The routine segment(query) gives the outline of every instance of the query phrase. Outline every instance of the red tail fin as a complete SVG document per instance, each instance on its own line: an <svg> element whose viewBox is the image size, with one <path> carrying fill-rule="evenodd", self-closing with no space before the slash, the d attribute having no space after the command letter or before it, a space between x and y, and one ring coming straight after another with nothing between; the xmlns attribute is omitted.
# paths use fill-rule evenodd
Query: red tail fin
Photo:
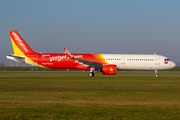
<svg viewBox="0 0 180 120"><path fill-rule="evenodd" d="M17 56L22 55L34 54L35 53L28 45L18 33L17 31L10 31L9 30L11 39L14 52L14 54L19 55Z"/></svg>

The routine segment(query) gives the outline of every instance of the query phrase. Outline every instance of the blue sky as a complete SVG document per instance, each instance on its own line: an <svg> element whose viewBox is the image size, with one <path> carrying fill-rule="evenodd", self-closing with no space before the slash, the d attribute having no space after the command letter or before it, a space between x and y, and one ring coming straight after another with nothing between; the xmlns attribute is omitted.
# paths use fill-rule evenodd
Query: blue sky
<svg viewBox="0 0 180 120"><path fill-rule="evenodd" d="M28 1L22 0L2 0L0 3L0 62L4 61L8 67L10 64L10 60L7 60L5 56L13 53L12 47L9 35L9 30L17 30L19 33L34 51L39 52L43 52L64 53L64 46L72 53L98 53L135 54L151 54L155 53L166 56L176 62L180 62L180 57L179 53L180 49L180 6L179 8L180 2L179 0L127 0L57 0L48 1L44 0L32 0Z"/></svg>

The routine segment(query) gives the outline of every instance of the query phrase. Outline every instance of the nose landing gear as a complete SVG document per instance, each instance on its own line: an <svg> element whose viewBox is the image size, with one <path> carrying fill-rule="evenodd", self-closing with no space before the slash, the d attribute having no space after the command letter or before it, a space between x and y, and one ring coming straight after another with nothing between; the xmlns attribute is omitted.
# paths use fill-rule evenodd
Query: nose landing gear
<svg viewBox="0 0 180 120"><path fill-rule="evenodd" d="M159 71L155 70L155 77L158 77L158 72Z"/></svg>

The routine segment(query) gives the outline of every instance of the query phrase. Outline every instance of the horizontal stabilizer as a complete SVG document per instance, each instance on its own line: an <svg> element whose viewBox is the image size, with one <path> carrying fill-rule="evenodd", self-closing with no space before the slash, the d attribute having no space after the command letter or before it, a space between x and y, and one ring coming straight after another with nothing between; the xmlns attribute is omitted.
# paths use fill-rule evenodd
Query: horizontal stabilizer
<svg viewBox="0 0 180 120"><path fill-rule="evenodd" d="M12 54L11 55L7 55L6 58L12 60L13 60L20 63L27 63L25 61L25 57L15 56L17 55Z"/></svg>

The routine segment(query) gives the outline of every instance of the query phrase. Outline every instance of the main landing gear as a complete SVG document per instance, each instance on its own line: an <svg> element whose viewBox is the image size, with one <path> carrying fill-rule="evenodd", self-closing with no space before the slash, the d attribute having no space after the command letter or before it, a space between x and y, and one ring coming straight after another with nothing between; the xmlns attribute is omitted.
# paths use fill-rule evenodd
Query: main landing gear
<svg viewBox="0 0 180 120"><path fill-rule="evenodd" d="M94 72L89 72L88 75L89 77L93 77L94 76Z"/></svg>
<svg viewBox="0 0 180 120"><path fill-rule="evenodd" d="M158 72L159 71L155 70L155 77L158 77Z"/></svg>
<svg viewBox="0 0 180 120"><path fill-rule="evenodd" d="M88 74L89 77L93 77L94 75L95 68L91 68L89 73Z"/></svg>

